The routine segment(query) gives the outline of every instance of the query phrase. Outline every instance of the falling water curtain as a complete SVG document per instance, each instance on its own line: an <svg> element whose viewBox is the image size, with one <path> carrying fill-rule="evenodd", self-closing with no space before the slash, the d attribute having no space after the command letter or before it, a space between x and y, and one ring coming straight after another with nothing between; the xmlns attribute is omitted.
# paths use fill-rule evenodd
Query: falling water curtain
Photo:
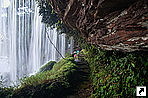
<svg viewBox="0 0 148 98"><path fill-rule="evenodd" d="M25 76L37 71L40 67L42 65L52 60L59 60L60 56L55 49L51 44L48 39L46 33L48 33L52 41L56 46L63 56L65 55L65 48L66 50L65 43L65 35L59 35L56 30L57 29L53 29L51 30L49 26L47 32L45 24L41 23L42 16L39 16L39 9L36 4L34 0L0 0L0 73L8 80L6 84L8 85L12 85L14 81L15 81Z"/></svg>

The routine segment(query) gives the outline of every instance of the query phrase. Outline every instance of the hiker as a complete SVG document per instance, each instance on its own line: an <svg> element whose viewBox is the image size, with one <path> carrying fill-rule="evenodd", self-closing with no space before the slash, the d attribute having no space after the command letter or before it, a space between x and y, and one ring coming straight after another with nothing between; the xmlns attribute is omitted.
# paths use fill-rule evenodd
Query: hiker
<svg viewBox="0 0 148 98"><path fill-rule="evenodd" d="M74 59L77 60L78 60L78 54L74 54Z"/></svg>
<svg viewBox="0 0 148 98"><path fill-rule="evenodd" d="M75 61L79 61L79 53L80 51L79 50L75 50L73 54L73 56L75 60Z"/></svg>

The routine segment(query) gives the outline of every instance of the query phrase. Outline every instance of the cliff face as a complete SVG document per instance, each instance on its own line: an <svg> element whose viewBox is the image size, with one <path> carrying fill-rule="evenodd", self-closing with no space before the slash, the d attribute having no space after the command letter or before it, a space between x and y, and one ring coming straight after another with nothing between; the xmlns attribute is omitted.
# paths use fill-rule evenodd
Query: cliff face
<svg viewBox="0 0 148 98"><path fill-rule="evenodd" d="M144 50L148 50L148 1L146 0L49 0L49 1L52 5L54 9L66 25L81 32L82 35L88 42L97 46L100 48L108 50L116 50L127 51Z"/></svg>

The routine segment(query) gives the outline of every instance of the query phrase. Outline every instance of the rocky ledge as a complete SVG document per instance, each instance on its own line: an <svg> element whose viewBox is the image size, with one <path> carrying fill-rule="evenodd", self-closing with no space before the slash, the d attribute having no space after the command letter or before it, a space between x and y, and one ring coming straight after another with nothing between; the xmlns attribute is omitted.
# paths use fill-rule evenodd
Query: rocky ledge
<svg viewBox="0 0 148 98"><path fill-rule="evenodd" d="M108 50L117 50L129 52L138 50L147 51L148 49L148 1L146 0L49 0L53 8L57 13L61 19L65 24L73 29L78 30L85 39L90 43L95 45L100 48Z"/></svg>

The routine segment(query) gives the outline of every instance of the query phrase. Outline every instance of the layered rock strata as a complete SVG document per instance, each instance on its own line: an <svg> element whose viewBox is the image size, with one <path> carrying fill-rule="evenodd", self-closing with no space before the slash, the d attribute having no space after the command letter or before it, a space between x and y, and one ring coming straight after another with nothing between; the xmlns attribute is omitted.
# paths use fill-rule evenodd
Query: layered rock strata
<svg viewBox="0 0 148 98"><path fill-rule="evenodd" d="M119 50L129 52L138 50L147 51L148 49L148 1L146 0L49 0L49 1L52 5L54 9L55 10L66 25L81 32L81 34L88 42L97 46L100 48L108 50Z"/></svg>

